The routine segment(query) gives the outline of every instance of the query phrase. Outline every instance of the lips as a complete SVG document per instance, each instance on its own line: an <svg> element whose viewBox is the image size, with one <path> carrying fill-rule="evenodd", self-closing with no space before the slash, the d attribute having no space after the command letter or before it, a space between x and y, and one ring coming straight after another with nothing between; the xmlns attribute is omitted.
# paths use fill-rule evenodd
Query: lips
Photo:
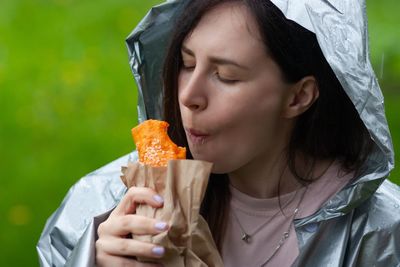
<svg viewBox="0 0 400 267"><path fill-rule="evenodd" d="M210 136L208 133L204 132L191 128L185 128L188 138L191 143L196 145L203 144L204 144L209 137Z"/></svg>

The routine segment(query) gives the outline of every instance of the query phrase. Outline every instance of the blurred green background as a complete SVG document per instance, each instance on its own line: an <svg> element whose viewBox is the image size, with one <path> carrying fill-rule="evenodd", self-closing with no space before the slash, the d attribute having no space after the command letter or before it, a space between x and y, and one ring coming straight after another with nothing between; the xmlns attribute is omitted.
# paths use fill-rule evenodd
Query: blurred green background
<svg viewBox="0 0 400 267"><path fill-rule="evenodd" d="M112 160L131 151L133 147L129 130L137 123L136 102L136 87L128 65L124 39L151 6L162 1L116 0L79 1L73 0L14 0L1 2L0 7L0 204L0 266L38 266L35 246L47 218L57 208L68 189L78 178ZM396 151L400 151L400 93L398 89L400 82L400 33L399 1L395 0L369 1L368 7L372 60L386 98L387 115L392 132ZM400 172L398 167L389 178L399 183Z"/></svg>

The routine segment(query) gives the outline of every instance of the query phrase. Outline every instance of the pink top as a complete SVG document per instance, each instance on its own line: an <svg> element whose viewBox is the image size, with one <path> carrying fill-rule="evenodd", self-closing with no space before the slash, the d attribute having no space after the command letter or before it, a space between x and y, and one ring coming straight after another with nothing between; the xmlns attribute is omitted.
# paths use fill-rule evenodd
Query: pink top
<svg viewBox="0 0 400 267"><path fill-rule="evenodd" d="M321 178L301 190L280 196L280 201L283 212L280 210L278 198L262 199L251 197L230 186L232 197L230 205L231 209L223 245L222 255L225 267L247 267L276 266L283 267L292 265L299 253L297 239L292 221L295 209L298 205L298 211L295 218L303 218L313 214L330 198L344 187L352 178L352 174L342 175L338 175L339 169L339 165L335 162L325 173ZM282 246L273 257L271 257L283 236L285 232L289 232L289 236L284 242ZM241 239L242 235L242 228L250 235L252 235L250 242L246 243ZM310 227L310 231L316 231L318 226Z"/></svg>

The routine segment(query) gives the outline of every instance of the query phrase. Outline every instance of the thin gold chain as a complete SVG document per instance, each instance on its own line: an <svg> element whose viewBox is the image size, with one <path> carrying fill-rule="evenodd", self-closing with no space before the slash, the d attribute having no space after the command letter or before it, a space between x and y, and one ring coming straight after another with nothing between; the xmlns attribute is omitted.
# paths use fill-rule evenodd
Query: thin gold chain
<svg viewBox="0 0 400 267"><path fill-rule="evenodd" d="M296 209L295 209L286 232L284 232L277 246L271 256L266 259L260 266L261 267L266 266L276 254L283 245L285 242L289 237L292 224L292 222L296 216L299 210L300 205L303 200L305 195L308 188L307 186L303 193L301 198L298 203Z"/></svg>
<svg viewBox="0 0 400 267"><path fill-rule="evenodd" d="M306 187L293 213L290 220L291 220L287 229L282 235L282 236L277 245L274 251L260 266L262 267L267 265L276 254L283 245L288 238L289 238L291 227L292 222L296 216L299 210L300 205L303 200L305 195L308 188ZM240 222L234 210L232 208L232 212L236 220L242 231L242 236L241 238L244 242L249 243L251 242L251 237L257 233L259 231L267 224L272 221L272 219L282 210L278 210L278 212L274 214L271 218L265 222L260 226L251 234L247 234ZM292 199L287 202L283 208L283 209L290 203L294 200L299 190L297 190L296 193Z"/></svg>
<svg viewBox="0 0 400 267"><path fill-rule="evenodd" d="M240 221L237 215L235 210L232 207L232 213L234 216L238 224L242 231L242 236L241 238L244 242L249 243L251 242L251 238L257 233L266 225L274 219L281 211L280 208L272 217L271 215L270 219L263 223L255 230L251 233L249 233L245 230ZM298 189L291 199L286 202L282 208L282 210L286 208L295 198L296 197L299 190Z"/></svg>

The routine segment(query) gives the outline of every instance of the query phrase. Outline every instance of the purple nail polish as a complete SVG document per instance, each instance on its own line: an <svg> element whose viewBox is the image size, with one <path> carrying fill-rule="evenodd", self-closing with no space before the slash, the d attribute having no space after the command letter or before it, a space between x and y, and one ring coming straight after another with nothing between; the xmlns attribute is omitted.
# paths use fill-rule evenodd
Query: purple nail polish
<svg viewBox="0 0 400 267"><path fill-rule="evenodd" d="M154 247L152 250L152 253L158 256L160 256L164 255L165 251L164 247L156 246L158 247Z"/></svg>
<svg viewBox="0 0 400 267"><path fill-rule="evenodd" d="M152 197L154 198L153 199L158 202L161 203L165 202L164 201L164 200L160 195L156 195Z"/></svg>
<svg viewBox="0 0 400 267"><path fill-rule="evenodd" d="M165 222L158 222L155 224L155 228L158 230L162 231L166 229L167 225L167 223Z"/></svg>

